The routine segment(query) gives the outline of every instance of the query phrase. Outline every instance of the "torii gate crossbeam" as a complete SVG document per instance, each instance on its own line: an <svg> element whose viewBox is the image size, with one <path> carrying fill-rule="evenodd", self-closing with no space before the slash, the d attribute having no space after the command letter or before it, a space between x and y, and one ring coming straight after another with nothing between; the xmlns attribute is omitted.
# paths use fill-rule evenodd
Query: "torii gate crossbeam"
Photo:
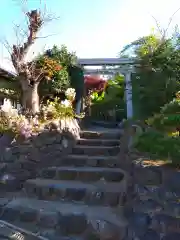
<svg viewBox="0 0 180 240"><path fill-rule="evenodd" d="M85 59L81 58L79 59L78 60L79 64L85 66L97 66L110 65L108 66L117 65L121 65L134 64L135 60L136 59L130 58L132 59L126 58L93 58Z"/></svg>

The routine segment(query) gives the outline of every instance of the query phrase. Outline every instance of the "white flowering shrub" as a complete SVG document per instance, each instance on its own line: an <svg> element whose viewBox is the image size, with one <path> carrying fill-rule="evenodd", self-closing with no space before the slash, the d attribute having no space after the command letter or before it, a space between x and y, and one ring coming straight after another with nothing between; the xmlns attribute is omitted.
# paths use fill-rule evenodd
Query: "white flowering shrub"
<svg viewBox="0 0 180 240"><path fill-rule="evenodd" d="M73 88L68 88L65 93L67 100L68 100L72 102L74 101L76 94L75 89Z"/></svg>
<svg viewBox="0 0 180 240"><path fill-rule="evenodd" d="M55 98L53 102L49 101L48 101L46 106L45 104L42 108L41 112L41 116L42 120L58 119L67 118L72 118L74 117L74 113L73 108L71 101L67 100L67 99L63 101L59 102L61 101L57 98Z"/></svg>
<svg viewBox="0 0 180 240"><path fill-rule="evenodd" d="M57 98L55 98L53 102L49 102L45 105L41 106L41 108L40 112L37 116L25 115L18 113L18 110L13 107L10 100L5 100L3 105L1 106L0 111L0 132L2 133L10 131L15 133L17 135L24 136L25 138L29 138L30 136L38 134L39 132L43 130L45 125L52 123L57 123L57 126L61 120L61 123L63 119L73 119L75 115L73 110L72 101L74 100L75 94L75 90L71 88L67 89L66 93L67 99L63 101L61 101Z"/></svg>
<svg viewBox="0 0 180 240"><path fill-rule="evenodd" d="M67 100L61 101L62 108L63 107L65 108L72 107L72 102L66 99Z"/></svg>
<svg viewBox="0 0 180 240"><path fill-rule="evenodd" d="M18 110L13 107L10 100L8 99L4 99L4 102L2 106L1 107L1 114L5 115L3 116L8 116L13 117L18 115Z"/></svg>

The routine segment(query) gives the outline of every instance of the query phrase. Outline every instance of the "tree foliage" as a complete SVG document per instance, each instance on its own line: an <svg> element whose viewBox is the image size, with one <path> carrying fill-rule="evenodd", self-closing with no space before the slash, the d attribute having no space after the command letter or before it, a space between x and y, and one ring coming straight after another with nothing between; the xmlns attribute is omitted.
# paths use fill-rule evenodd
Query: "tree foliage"
<svg viewBox="0 0 180 240"><path fill-rule="evenodd" d="M137 96L136 97L140 99L141 103L140 111L142 111L145 117L149 117L146 122L151 128L139 135L134 142L134 146L140 151L147 152L151 155L166 160L170 161L174 164L179 165L180 151L180 146L179 148L180 140L179 134L180 128L180 98L179 94L180 88L180 50L180 41L179 34L173 34L173 36L169 38L152 36L145 37L129 45L125 50L133 46L135 49L134 53L138 57L139 71L136 75L133 81L134 84L139 91L136 91Z"/></svg>
<svg viewBox="0 0 180 240"><path fill-rule="evenodd" d="M125 46L120 53L120 56L125 55L129 57L131 56L129 55L133 55L138 58L141 59L146 56L151 54L156 51L159 45L160 45L162 40L157 36L153 34L150 34L150 35L142 37Z"/></svg>
<svg viewBox="0 0 180 240"><path fill-rule="evenodd" d="M135 108L139 114L137 117L141 118L145 118L159 112L162 106L173 99L171 98L175 97L175 93L180 90L180 83L179 79L180 75L180 54L179 47L180 39L178 34L174 34L169 38L159 35L153 33L148 36L143 37L135 41L128 45L122 50L121 54L127 53L134 56L138 59L136 63L140 66L136 67L137 73L133 75L133 88L135 91L133 92L134 96Z"/></svg>
<svg viewBox="0 0 180 240"><path fill-rule="evenodd" d="M77 61L77 58L75 54L68 51L67 47L63 44L60 48L54 44L53 48L48 50L37 58L38 63L40 64L42 68L46 70L48 77L53 81L46 81L41 83L40 91L42 95L58 93L64 91L70 86L70 82L67 67L71 64Z"/></svg>
<svg viewBox="0 0 180 240"><path fill-rule="evenodd" d="M58 62L64 67L66 67L72 64L72 63L76 63L77 61L77 57L75 53L76 52L69 52L66 46L64 45L62 45L59 49L58 46L54 45L52 49L46 51L46 55L47 55Z"/></svg>

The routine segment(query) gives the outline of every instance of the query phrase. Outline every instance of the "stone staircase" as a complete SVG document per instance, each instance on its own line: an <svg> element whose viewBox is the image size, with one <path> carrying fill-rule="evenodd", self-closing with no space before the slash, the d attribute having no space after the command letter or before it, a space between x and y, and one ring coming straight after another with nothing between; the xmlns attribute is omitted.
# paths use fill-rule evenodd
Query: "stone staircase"
<svg viewBox="0 0 180 240"><path fill-rule="evenodd" d="M19 196L12 199L0 198L0 206L2 213L0 219L32 232L38 236L44 237L46 239L103 239L124 240L126 235L127 223L124 214L124 206L126 202L127 184L128 177L124 171L117 167L120 137L121 135L117 129L109 129L102 131L83 131L79 140L73 150L72 154L62 159L61 166L55 166L44 169L40 172L36 179L30 179L25 182L24 187Z"/></svg>

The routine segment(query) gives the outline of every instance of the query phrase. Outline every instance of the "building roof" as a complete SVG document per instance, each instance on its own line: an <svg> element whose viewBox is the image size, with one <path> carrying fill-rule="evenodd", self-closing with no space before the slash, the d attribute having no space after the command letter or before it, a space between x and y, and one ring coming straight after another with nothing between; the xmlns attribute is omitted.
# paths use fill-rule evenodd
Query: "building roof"
<svg viewBox="0 0 180 240"><path fill-rule="evenodd" d="M16 76L15 73L9 71L1 67L0 68L0 77L4 77L5 78L10 79Z"/></svg>

